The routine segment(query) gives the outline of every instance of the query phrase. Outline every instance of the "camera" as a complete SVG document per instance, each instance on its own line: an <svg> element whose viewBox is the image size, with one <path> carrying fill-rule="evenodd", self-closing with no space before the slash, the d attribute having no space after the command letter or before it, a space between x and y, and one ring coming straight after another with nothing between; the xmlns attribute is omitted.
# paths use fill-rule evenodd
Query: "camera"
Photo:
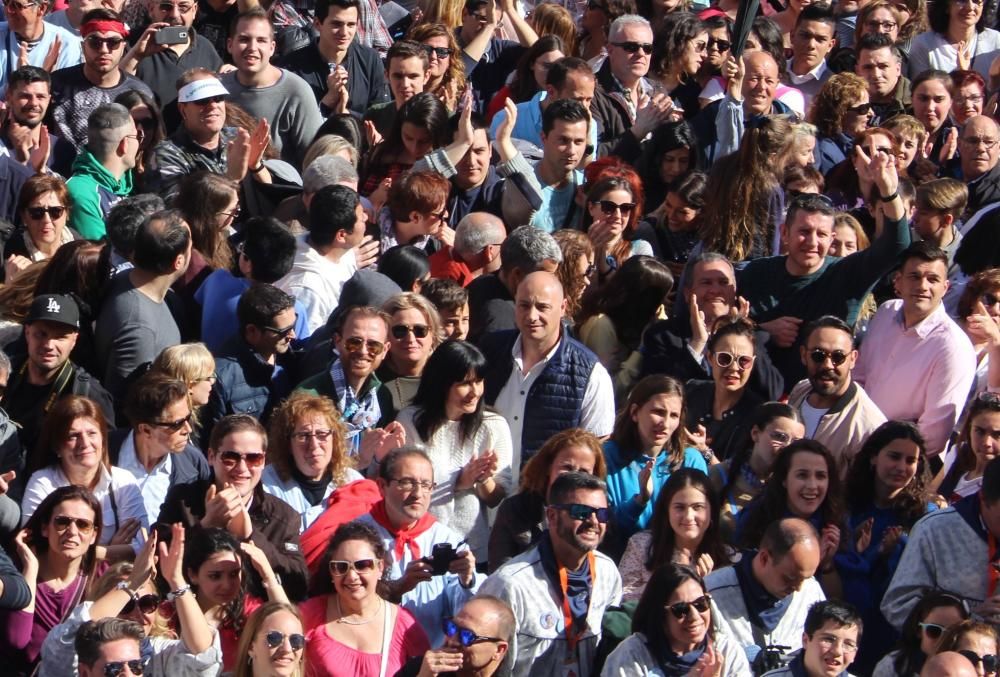
<svg viewBox="0 0 1000 677"><path fill-rule="evenodd" d="M460 557L460 555L450 543L442 543L433 545L431 557L425 557L424 561L432 565L432 576L440 576L446 574L452 561Z"/></svg>

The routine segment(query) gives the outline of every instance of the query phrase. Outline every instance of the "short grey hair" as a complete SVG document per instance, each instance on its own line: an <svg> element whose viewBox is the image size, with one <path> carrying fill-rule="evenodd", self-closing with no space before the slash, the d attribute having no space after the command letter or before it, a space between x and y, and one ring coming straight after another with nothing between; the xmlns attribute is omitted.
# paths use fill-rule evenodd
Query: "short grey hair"
<svg viewBox="0 0 1000 677"><path fill-rule="evenodd" d="M645 18L641 16L633 14L626 14L616 19L610 26L608 34L608 41L611 42L617 39L619 35L627 25L639 25L647 28L652 32L652 27L649 21Z"/></svg>
<svg viewBox="0 0 1000 677"><path fill-rule="evenodd" d="M540 270L544 262L550 260L557 263L562 263L562 251L552 235L534 226L521 226L510 233L501 248L502 269L506 271L519 269L524 275Z"/></svg>
<svg viewBox="0 0 1000 677"><path fill-rule="evenodd" d="M458 224L455 231L454 246L455 251L462 255L474 256L480 253L489 245L502 243L506 236L506 230L501 220L494 215L484 212L472 212L463 217Z"/></svg>
<svg viewBox="0 0 1000 677"><path fill-rule="evenodd" d="M696 266L702 264L721 262L726 264L733 272L733 277L735 281L735 267L731 260L723 254L716 252L709 251L707 252L702 252L689 259L684 270L684 287L689 290L693 284L693 274Z"/></svg>
<svg viewBox="0 0 1000 677"><path fill-rule="evenodd" d="M359 180L359 176L354 166L347 160L340 156L324 155L315 159L302 173L303 192L307 194L314 194L326 186L340 185L346 182L357 184Z"/></svg>
<svg viewBox="0 0 1000 677"><path fill-rule="evenodd" d="M132 120L128 109L119 103L108 103L99 106L91 112L88 118L88 131L87 148L99 161L111 156L117 146L128 132L128 127Z"/></svg>

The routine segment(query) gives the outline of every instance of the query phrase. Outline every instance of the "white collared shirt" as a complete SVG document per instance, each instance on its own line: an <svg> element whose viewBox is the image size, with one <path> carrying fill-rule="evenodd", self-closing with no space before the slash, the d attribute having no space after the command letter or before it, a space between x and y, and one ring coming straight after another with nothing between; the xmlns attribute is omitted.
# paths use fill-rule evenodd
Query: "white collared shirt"
<svg viewBox="0 0 1000 677"><path fill-rule="evenodd" d="M819 91L824 83L831 75L825 60L823 60L814 68L802 75L797 75L792 71L793 59L787 60L787 74L788 84L801 91L804 101L804 108L807 112L811 105L812 100Z"/></svg>
<svg viewBox="0 0 1000 677"><path fill-rule="evenodd" d="M147 471L145 467L138 459L135 448L134 431L130 431L128 435L123 442L118 459L118 467L128 471L135 477L141 491L149 524L154 524L157 520L163 503L170 487L170 479L172 468L171 454L166 454L151 471Z"/></svg>

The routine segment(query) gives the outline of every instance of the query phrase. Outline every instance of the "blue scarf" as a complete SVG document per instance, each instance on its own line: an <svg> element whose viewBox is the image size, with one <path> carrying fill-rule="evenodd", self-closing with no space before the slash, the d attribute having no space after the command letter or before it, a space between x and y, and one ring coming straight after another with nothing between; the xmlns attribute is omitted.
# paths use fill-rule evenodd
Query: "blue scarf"
<svg viewBox="0 0 1000 677"><path fill-rule="evenodd" d="M675 654L667 645L666 650L657 650L653 644L648 642L647 646L652 654L657 657L660 662L660 666L666 677L682 677L687 675L693 668L696 662L700 659L707 649L708 636L692 651L684 654Z"/></svg>
<svg viewBox="0 0 1000 677"><path fill-rule="evenodd" d="M382 416L375 388L369 388L360 398L346 381L341 361L338 357L330 367L330 374L337 400L337 405L342 414L343 421L348 429L349 446L348 453L355 456L358 452L361 432L375 427Z"/></svg>
<svg viewBox="0 0 1000 677"><path fill-rule="evenodd" d="M742 558L734 567L741 592L751 624L762 630L764 634L769 634L778 626L791 601L792 595L779 599L770 594L756 579L753 574L752 563L757 551L744 551Z"/></svg>

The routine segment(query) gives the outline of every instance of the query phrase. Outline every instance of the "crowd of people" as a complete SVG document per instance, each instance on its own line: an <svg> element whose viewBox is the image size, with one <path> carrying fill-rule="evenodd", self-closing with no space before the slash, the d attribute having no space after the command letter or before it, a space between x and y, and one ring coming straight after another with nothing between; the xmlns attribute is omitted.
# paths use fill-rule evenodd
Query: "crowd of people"
<svg viewBox="0 0 1000 677"><path fill-rule="evenodd" d="M395 0L3 0L0 60L0 655L3 675L318 677L546 676L996 677L1000 666L1000 57L997 2L963 0Z"/></svg>

